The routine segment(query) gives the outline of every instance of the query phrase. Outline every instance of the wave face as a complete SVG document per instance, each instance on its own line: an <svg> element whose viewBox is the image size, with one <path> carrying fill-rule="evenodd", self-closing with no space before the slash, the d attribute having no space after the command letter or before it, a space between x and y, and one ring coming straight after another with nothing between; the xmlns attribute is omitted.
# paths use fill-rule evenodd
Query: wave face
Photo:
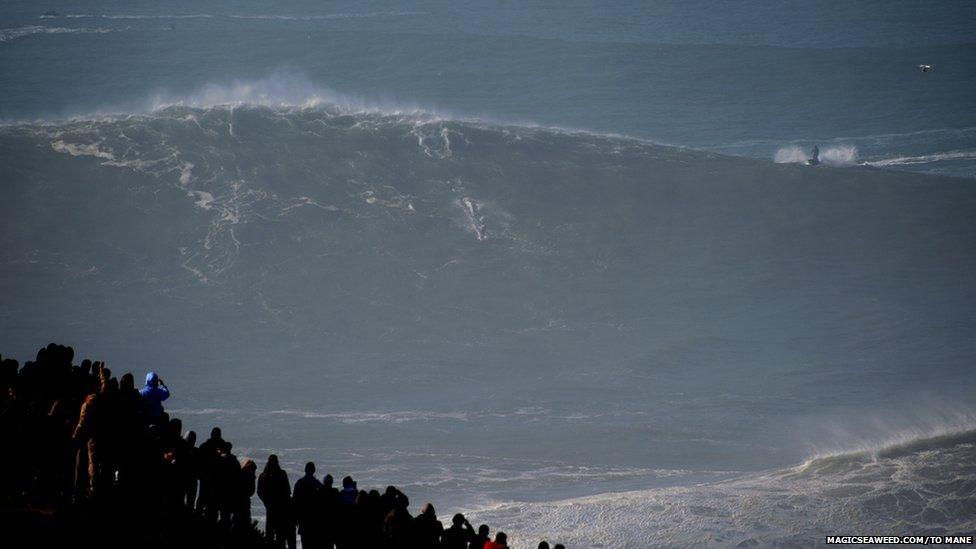
<svg viewBox="0 0 976 549"><path fill-rule="evenodd" d="M40 335L72 343L83 355L95 348L113 369L155 369L174 382L172 407L208 407L183 415L189 427L204 433L216 423L251 458L283 447L291 470L314 458L324 470L361 477L363 484L403 483L413 499L485 513L526 536L548 532L585 544L626 545L774 540L829 528L908 524L926 528L963 528L957 505L971 505L972 444L872 458L828 458L800 471L779 469L841 442L840 431L811 426L848 423L873 414L930 416L946 405L970 413L974 404L976 233L976 190L958 180L861 166L813 168L675 149L617 137L445 119L426 113L338 107L327 102L207 104L203 99L139 114L0 127L0 341L6 355L29 357ZM913 494L906 485L916 473L940 479ZM960 460L954 467L925 467L926 460ZM240 97L261 100L250 87Z"/></svg>

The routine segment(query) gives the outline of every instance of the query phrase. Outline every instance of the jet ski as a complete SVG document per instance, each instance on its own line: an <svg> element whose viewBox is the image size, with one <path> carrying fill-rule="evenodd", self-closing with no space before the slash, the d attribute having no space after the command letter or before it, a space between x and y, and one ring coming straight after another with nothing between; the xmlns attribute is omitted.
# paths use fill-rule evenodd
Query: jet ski
<svg viewBox="0 0 976 549"><path fill-rule="evenodd" d="M810 166L815 166L820 164L819 154L819 150L818 146L814 146L812 151L811 158L807 160L806 164Z"/></svg>

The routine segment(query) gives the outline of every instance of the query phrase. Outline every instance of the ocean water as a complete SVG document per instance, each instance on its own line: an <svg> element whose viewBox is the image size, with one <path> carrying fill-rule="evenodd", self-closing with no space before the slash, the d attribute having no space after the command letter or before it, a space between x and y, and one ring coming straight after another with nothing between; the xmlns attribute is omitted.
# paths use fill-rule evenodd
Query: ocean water
<svg viewBox="0 0 976 549"><path fill-rule="evenodd" d="M259 460L276 451L295 479L305 461L369 487L397 484L419 505L431 500L445 519L456 510L507 530L520 548L545 537L581 546L816 544L830 534L931 534L976 531L976 378L971 367L976 356L976 92L972 3L636 3L487 6L463 3L357 3L7 2L0 9L0 350L24 360L49 340L63 342L119 371L157 369L174 392L169 408L200 434L219 424L239 455ZM802 165L814 144L820 147L825 166Z"/></svg>

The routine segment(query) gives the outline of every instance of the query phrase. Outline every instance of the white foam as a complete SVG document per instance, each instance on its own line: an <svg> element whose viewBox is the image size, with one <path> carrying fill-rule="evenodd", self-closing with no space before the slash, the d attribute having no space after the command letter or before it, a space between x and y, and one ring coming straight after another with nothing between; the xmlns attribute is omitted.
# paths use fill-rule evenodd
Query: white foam
<svg viewBox="0 0 976 549"><path fill-rule="evenodd" d="M257 106L277 108L329 108L343 113L355 114L364 113L417 116L427 120L439 120L439 116L418 106L403 105L392 101L376 100L372 101L339 92L314 84L302 74L286 70L276 70L266 77L254 80L240 80L227 83L209 83L188 94L159 91L149 100L148 111L155 112L170 107L179 106L205 109L244 106Z"/></svg>
<svg viewBox="0 0 976 549"><path fill-rule="evenodd" d="M481 206L467 196L460 199L459 203L463 210L467 220L468 228L475 234L478 241L485 241L488 237L487 230L484 221L484 216L479 211Z"/></svg>
<svg viewBox="0 0 976 549"><path fill-rule="evenodd" d="M406 11L388 11L386 12L348 13L339 13L312 15L286 15L272 14L250 15L230 15L229 17L236 19L253 20L299 21L314 21L344 19L365 18L392 17L396 17L416 15L422 15L426 12Z"/></svg>
<svg viewBox="0 0 976 549"><path fill-rule="evenodd" d="M51 143L52 149L59 153L68 154L72 156L91 156L97 158L112 161L116 160L111 150L101 150L98 143L88 144L84 144L68 143L63 140L57 140Z"/></svg>
<svg viewBox="0 0 976 549"><path fill-rule="evenodd" d="M889 531L893 526L914 532L929 530L966 532L976 528L976 516L971 513L976 497L969 487L976 481L975 444L967 441L899 456L862 459L855 455L841 456L841 460L815 468L792 468L740 476L734 479L693 485L603 494L546 502L506 501L463 510L470 521L502 525L515 546L530 546L542 539L582 547L628 547L714 545L727 546L811 545L822 543L824 535L847 531Z"/></svg>
<svg viewBox="0 0 976 549"><path fill-rule="evenodd" d="M838 167L851 166L857 163L858 155L858 151L856 147L852 145L836 145L822 148L820 151L820 160L822 164ZM805 164L810 159L811 153L809 150L794 145L779 148L774 155L774 161L777 163L796 163Z"/></svg>
<svg viewBox="0 0 976 549"><path fill-rule="evenodd" d="M192 178L192 170L195 166L193 164L187 161L183 161L180 165L180 170L179 181L182 186L186 186L191 182Z"/></svg>
<svg viewBox="0 0 976 549"><path fill-rule="evenodd" d="M837 146L830 146L820 151L820 159L822 163L831 166L850 166L856 164L858 159L858 151L856 147L852 145L841 145Z"/></svg>
<svg viewBox="0 0 976 549"><path fill-rule="evenodd" d="M237 414L239 411L235 409L213 408L194 409L190 408L178 408L169 410L170 414L175 416L180 415L228 415Z"/></svg>
<svg viewBox="0 0 976 549"><path fill-rule="evenodd" d="M211 193L205 191L191 190L188 194L196 199L194 203L199 208L206 210L210 210L213 206L215 199Z"/></svg>
<svg viewBox="0 0 976 549"><path fill-rule="evenodd" d="M279 415L294 415L309 419L332 419L344 424L354 424L375 422L399 424L411 422L426 422L439 420L460 421L468 421L468 413L458 412L406 411L384 412L323 412L296 410L273 410L267 413Z"/></svg>
<svg viewBox="0 0 976 549"><path fill-rule="evenodd" d="M215 16L208 14L111 14L67 14L63 17L73 19L86 19L91 18L115 20L131 20L154 19L185 19L212 18Z"/></svg>
<svg viewBox="0 0 976 549"><path fill-rule="evenodd" d="M11 41L15 39L38 34L102 34L124 30L129 28L123 29L101 28L97 27L93 28L76 28L54 27L31 25L21 27L0 29L0 42Z"/></svg>
<svg viewBox="0 0 976 549"><path fill-rule="evenodd" d="M895 157L876 160L865 161L864 164L879 167L883 167L903 165L913 165L955 160L971 160L976 159L976 150L959 150L925 155Z"/></svg>

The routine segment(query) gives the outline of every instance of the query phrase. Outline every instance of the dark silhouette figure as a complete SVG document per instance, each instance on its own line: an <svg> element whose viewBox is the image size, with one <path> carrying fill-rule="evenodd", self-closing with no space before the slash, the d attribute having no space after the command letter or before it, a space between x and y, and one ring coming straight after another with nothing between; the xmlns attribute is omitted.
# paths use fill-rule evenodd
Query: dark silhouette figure
<svg viewBox="0 0 976 549"><path fill-rule="evenodd" d="M76 461L75 490L76 498L85 499L95 496L102 486L103 470L103 455L108 442L107 424L108 417L99 418L99 416L108 416L110 386L107 378L102 380L97 393L92 393L85 397L80 409L78 421L73 431L72 438L78 448Z"/></svg>
<svg viewBox="0 0 976 549"><path fill-rule="evenodd" d="M819 153L819 147L815 145L812 150L811 157L808 161L807 164L812 166L820 164Z"/></svg>
<svg viewBox="0 0 976 549"><path fill-rule="evenodd" d="M148 415L151 421L158 421L164 413L162 402L166 400L170 397L170 391L156 373L151 371L146 374L146 384L139 392L146 401Z"/></svg>
<svg viewBox="0 0 976 549"><path fill-rule="evenodd" d="M298 524L298 532L301 536L303 549L318 549L323 547L321 532L321 520L318 514L320 498L323 485L314 477L315 465L312 461L305 465L305 475L295 483L292 502L296 520Z"/></svg>
<svg viewBox="0 0 976 549"><path fill-rule="evenodd" d="M296 545L295 531L291 514L291 488L285 471L280 468L277 455L271 454L266 465L257 482L257 494L265 506L267 515L267 524L266 529L268 537L278 546L285 544L291 549L295 549Z"/></svg>
<svg viewBox="0 0 976 549"><path fill-rule="evenodd" d="M200 457L199 450L196 446L197 436L195 431L191 430L187 432L185 439L186 459L186 475L184 479L183 492L183 504L189 511L193 511L195 507L200 471Z"/></svg>
<svg viewBox="0 0 976 549"><path fill-rule="evenodd" d="M213 500L217 513L219 522L223 524L232 524L233 513L239 506L238 496L241 473L241 466L237 458L232 454L232 444L228 442L217 450L217 457L213 465Z"/></svg>
<svg viewBox="0 0 976 549"><path fill-rule="evenodd" d="M463 514L458 513L453 516L451 526L443 532L442 539L442 543L443 549L468 549L469 544L476 538L476 534L474 530Z"/></svg>
<svg viewBox="0 0 976 549"><path fill-rule="evenodd" d="M343 503L350 505L354 504L358 495L357 483L349 476L345 476L342 481L342 489L340 493L340 498Z"/></svg>
<svg viewBox="0 0 976 549"><path fill-rule="evenodd" d="M319 506L319 518L321 529L322 543L324 547L331 548L336 543L338 528L339 528L338 519L340 511L340 504L339 491L333 487L334 480L331 474L328 474L323 477L322 487L320 491Z"/></svg>
<svg viewBox="0 0 976 549"><path fill-rule="evenodd" d="M412 531L412 520L409 514L403 509L394 508L385 516L383 524L383 539L388 547L410 547L410 538Z"/></svg>
<svg viewBox="0 0 976 549"><path fill-rule="evenodd" d="M565 549L565 546L562 544L556 544L553 549Z"/></svg>
<svg viewBox="0 0 976 549"><path fill-rule="evenodd" d="M413 542L412 546L418 549L435 549L439 545L441 536L444 530L441 522L437 519L434 507L430 502L423 506L420 515L414 518L412 526Z"/></svg>
<svg viewBox="0 0 976 549"><path fill-rule="evenodd" d="M489 541L484 545L484 549L502 549L507 548L507 535L503 532L500 531L496 533L494 541Z"/></svg>
<svg viewBox="0 0 976 549"><path fill-rule="evenodd" d="M538 544L537 549L550 549L550 545L546 541L542 541Z"/></svg>
<svg viewBox="0 0 976 549"><path fill-rule="evenodd" d="M490 530L488 526L482 523L478 528L477 532L470 543L469 547L473 548L482 549L490 540L489 533L490 535Z"/></svg>
<svg viewBox="0 0 976 549"><path fill-rule="evenodd" d="M198 509L210 522L216 522L218 514L218 496L216 492L216 485L221 455L225 453L228 444L222 437L222 433L219 427L214 427L211 432L210 438L200 445L197 455L197 463L199 479L199 488Z"/></svg>
<svg viewBox="0 0 976 549"><path fill-rule="evenodd" d="M235 502L233 507L235 527L240 528L246 528L250 526L252 521L251 508L251 497L255 494L256 488L256 472L257 466L253 460L245 459L240 468L240 474L237 486Z"/></svg>

